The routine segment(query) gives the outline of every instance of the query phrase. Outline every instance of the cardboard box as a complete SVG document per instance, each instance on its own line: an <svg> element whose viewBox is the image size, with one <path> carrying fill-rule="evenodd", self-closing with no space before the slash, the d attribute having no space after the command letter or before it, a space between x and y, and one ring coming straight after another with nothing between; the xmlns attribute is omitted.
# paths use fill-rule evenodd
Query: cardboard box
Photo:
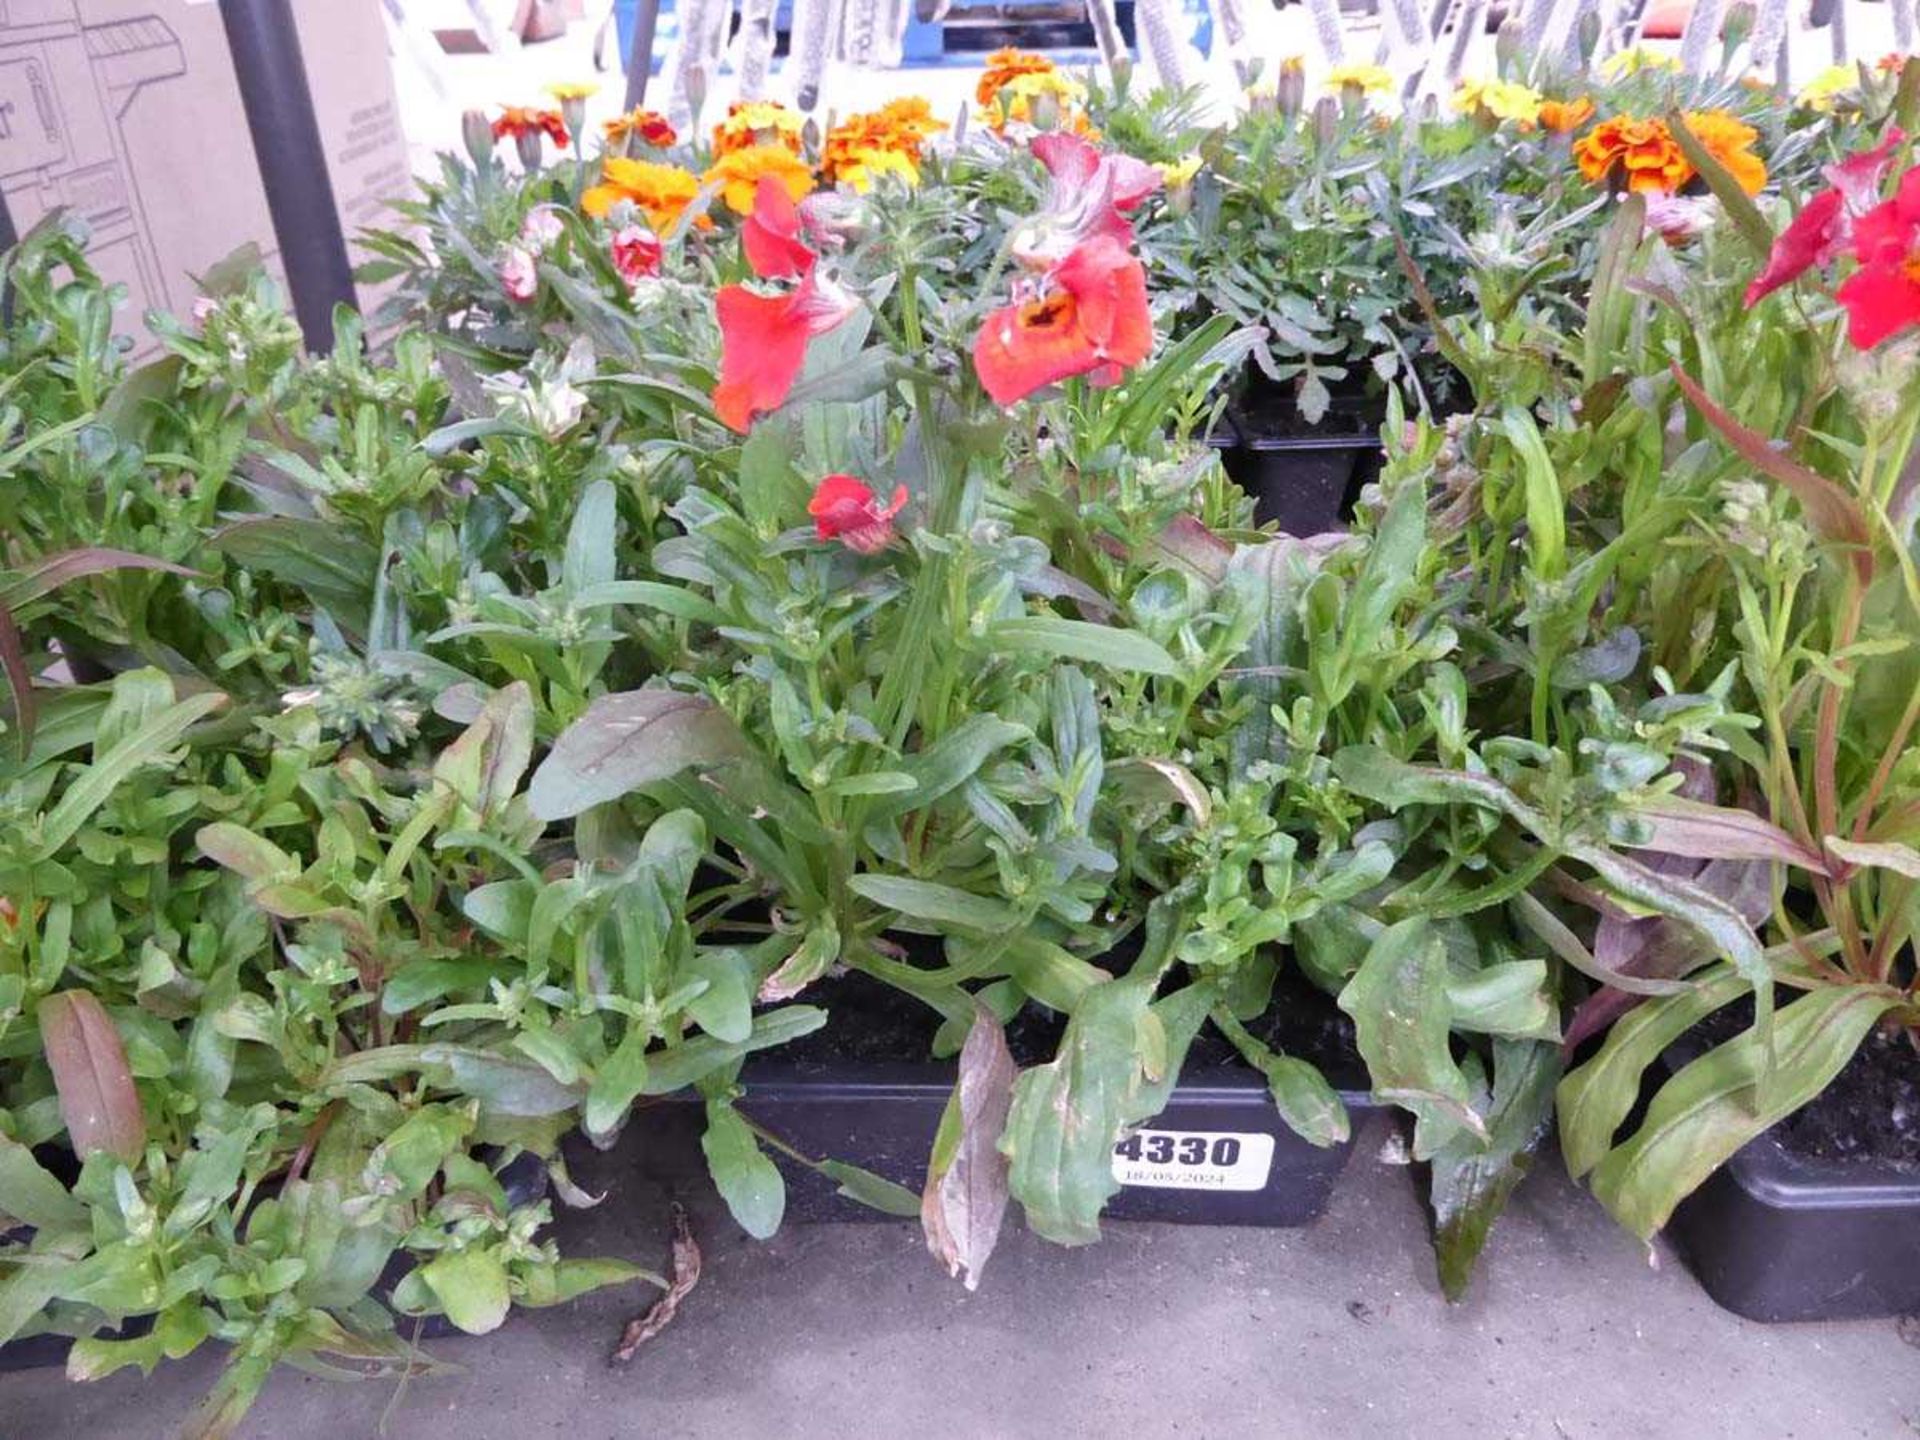
<svg viewBox="0 0 1920 1440"><path fill-rule="evenodd" d="M216 0L0 0L0 188L14 225L22 233L54 206L66 206L93 226L93 261L104 275L129 286L124 328L148 349L140 315L149 307L185 312L196 290L191 278L251 239L278 274L277 244ZM411 183L408 150L393 86L380 0L292 0L335 199L350 247L360 228L383 223L388 202L406 194ZM363 286L362 309L378 300Z"/></svg>

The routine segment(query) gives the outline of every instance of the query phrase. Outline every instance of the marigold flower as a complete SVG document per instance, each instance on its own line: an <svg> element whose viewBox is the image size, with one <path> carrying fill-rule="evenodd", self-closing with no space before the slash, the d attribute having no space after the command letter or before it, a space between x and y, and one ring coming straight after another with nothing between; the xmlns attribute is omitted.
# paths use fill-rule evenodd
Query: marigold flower
<svg viewBox="0 0 1920 1440"><path fill-rule="evenodd" d="M1602 122L1574 143L1573 154L1583 176L1591 183L1601 183L1619 176L1628 192L1675 194L1695 173L1663 120L1618 116Z"/></svg>
<svg viewBox="0 0 1920 1440"><path fill-rule="evenodd" d="M635 141L657 149L670 148L678 142L678 134L667 117L660 113L643 107L637 108L603 122L602 131L606 145L611 150L625 155Z"/></svg>
<svg viewBox="0 0 1920 1440"><path fill-rule="evenodd" d="M866 483L849 474L829 474L821 480L809 502L808 513L814 519L817 538L823 541L837 540L858 554L873 554L889 545L895 536L894 518L905 505L909 494L905 485L897 485L885 505Z"/></svg>
<svg viewBox="0 0 1920 1440"><path fill-rule="evenodd" d="M1920 165L1906 171L1894 196L1857 218L1853 228L1854 253L1860 267L1840 286L1835 298L1849 311L1849 339L1857 349L1871 349L1891 337L1920 324Z"/></svg>
<svg viewBox="0 0 1920 1440"><path fill-rule="evenodd" d="M1767 172L1764 162L1749 149L1758 138L1758 131L1724 110L1686 112L1685 121L1688 129L1706 150L1741 186L1748 194L1757 194L1766 184Z"/></svg>
<svg viewBox="0 0 1920 1440"><path fill-rule="evenodd" d="M597 218L604 218L618 201L628 201L645 216L648 226L658 233L670 231L700 192L700 179L681 167L614 156L605 158L601 183L588 189L582 196L582 210ZM700 228L711 228L712 220L702 213L695 222Z"/></svg>
<svg viewBox="0 0 1920 1440"><path fill-rule="evenodd" d="M857 192L866 193L880 177L891 175L902 181L908 189L919 184L920 172L914 161L902 152L890 149L867 147L856 152L841 168L840 178L851 184Z"/></svg>
<svg viewBox="0 0 1920 1440"><path fill-rule="evenodd" d="M1891 129L1879 147L1850 157L1823 171L1829 187L1813 196L1775 240L1766 265L1746 290L1745 303L1748 307L1817 266L1825 267L1846 251L1852 243L1854 221L1875 207L1881 183L1905 135L1897 128Z"/></svg>
<svg viewBox="0 0 1920 1440"><path fill-rule="evenodd" d="M1390 71L1380 65L1348 63L1335 65L1328 70L1324 82L1325 89L1343 92L1350 89L1362 94L1377 93L1391 93L1395 87L1394 77Z"/></svg>
<svg viewBox="0 0 1920 1440"><path fill-rule="evenodd" d="M766 146L783 147L796 156L802 151L805 117L785 105L770 101L737 101L732 104L725 119L713 128L713 151L716 159L737 151Z"/></svg>
<svg viewBox="0 0 1920 1440"><path fill-rule="evenodd" d="M1015 302L989 314L976 337L973 352L975 368L985 390L1003 407L1061 379L1085 373L1096 386L1118 384L1126 369L1146 359L1154 340L1143 266L1118 241L1106 234L1087 239L1047 274L1017 281Z"/></svg>
<svg viewBox="0 0 1920 1440"><path fill-rule="evenodd" d="M1581 128L1591 120L1595 112L1595 106L1591 98L1583 96L1570 100L1542 100L1536 118L1541 128L1554 134L1565 134Z"/></svg>
<svg viewBox="0 0 1920 1440"><path fill-rule="evenodd" d="M643 280L658 275L662 265L663 247L654 232L639 224L629 224L622 227L611 236L609 251L615 270L631 288Z"/></svg>
<svg viewBox="0 0 1920 1440"><path fill-rule="evenodd" d="M993 105L1003 87L1018 76L1034 74L1052 74L1056 69L1053 61L1042 55L1004 47L988 56L985 69L976 86L975 97L977 105L983 109Z"/></svg>
<svg viewBox="0 0 1920 1440"><path fill-rule="evenodd" d="M880 161L880 168L901 176L911 184L916 183L924 140L948 126L933 117L929 103L921 97L902 97L875 111L850 116L829 130L823 142L821 168L827 180L849 180L861 189L867 172L866 158L876 152L889 152L907 162L907 170L889 161Z"/></svg>
<svg viewBox="0 0 1920 1440"><path fill-rule="evenodd" d="M1543 102L1539 92L1525 85L1501 80L1468 79L1461 82L1453 98L1454 107L1464 114L1496 121L1509 121L1525 126L1535 124Z"/></svg>
<svg viewBox="0 0 1920 1440"><path fill-rule="evenodd" d="M705 185L720 184L725 203L738 214L747 215L753 210L755 192L761 177L770 176L779 179L791 197L797 200L810 193L814 186L813 172L794 152L779 144L749 146L722 154L701 178Z"/></svg>
<svg viewBox="0 0 1920 1440"><path fill-rule="evenodd" d="M511 106L504 108L491 124L494 141L511 136L517 143L524 138L544 134L556 147L565 148L572 139L558 110Z"/></svg>
<svg viewBox="0 0 1920 1440"><path fill-rule="evenodd" d="M1086 97L1085 86L1068 75L1050 70L1016 75L1001 86L990 114L990 123L995 132L1004 132L1009 125L1021 124L1043 129L1065 128L1082 134L1089 127L1080 106Z"/></svg>
<svg viewBox="0 0 1920 1440"><path fill-rule="evenodd" d="M558 102L583 101L598 93L601 87L597 82L587 81L560 81L545 86L545 93Z"/></svg>

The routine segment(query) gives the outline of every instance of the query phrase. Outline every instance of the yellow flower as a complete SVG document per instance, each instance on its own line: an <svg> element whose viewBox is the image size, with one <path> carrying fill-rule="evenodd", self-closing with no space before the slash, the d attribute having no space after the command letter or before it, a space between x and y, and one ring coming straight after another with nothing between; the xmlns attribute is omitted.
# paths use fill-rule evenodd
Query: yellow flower
<svg viewBox="0 0 1920 1440"><path fill-rule="evenodd" d="M814 177L809 167L783 144L760 144L734 150L720 156L701 178L706 185L720 184L726 205L740 215L752 213L755 191L761 176L771 175L779 179L796 202L814 189Z"/></svg>
<svg viewBox="0 0 1920 1440"><path fill-rule="evenodd" d="M581 198L582 210L597 218L606 216L616 202L629 201L645 215L649 228L662 235L670 230L697 196L701 185L698 176L680 167L620 157L609 157L604 161L602 182L588 189ZM701 228L710 228L712 221L704 213L694 222Z"/></svg>
<svg viewBox="0 0 1920 1440"><path fill-rule="evenodd" d="M1177 161L1161 163L1156 166L1162 178L1163 183L1169 191L1177 190L1189 185L1202 167L1203 159L1199 153L1190 153Z"/></svg>
<svg viewBox="0 0 1920 1440"><path fill-rule="evenodd" d="M1000 87L996 101L997 114L991 121L994 129L1003 130L1008 123L1022 123L1048 127L1057 126L1080 131L1086 122L1078 109L1086 94L1085 85L1056 70L1050 69L1015 75Z"/></svg>
<svg viewBox="0 0 1920 1440"><path fill-rule="evenodd" d="M713 149L716 157L751 147L778 144L796 155L801 151L805 117L777 101L734 102L727 116L713 131Z"/></svg>
<svg viewBox="0 0 1920 1440"><path fill-rule="evenodd" d="M1853 67L1836 65L1823 70L1806 83L1797 96L1800 105L1819 112L1830 112L1836 109L1840 98L1856 91L1859 81L1858 73Z"/></svg>
<svg viewBox="0 0 1920 1440"><path fill-rule="evenodd" d="M857 192L865 193L883 176L891 175L900 179L908 189L916 186L920 178L919 170L912 159L902 151L887 148L863 147L840 165L837 177L851 184Z"/></svg>
<svg viewBox="0 0 1920 1440"><path fill-rule="evenodd" d="M1461 113L1531 126L1538 120L1543 102L1541 94L1530 87L1513 82L1498 80L1469 80L1461 81L1452 102Z"/></svg>
<svg viewBox="0 0 1920 1440"><path fill-rule="evenodd" d="M1395 87L1394 76L1386 68L1377 65L1348 63L1332 66L1325 78L1325 87L1331 90L1344 90L1350 87L1362 93L1390 93Z"/></svg>
<svg viewBox="0 0 1920 1440"><path fill-rule="evenodd" d="M989 55L985 63L985 68L976 86L975 98L978 106L984 109L992 105L1003 88L1013 79L1023 74L1050 73L1055 69L1053 62L1043 55L1009 48L1004 48Z"/></svg>
<svg viewBox="0 0 1920 1440"><path fill-rule="evenodd" d="M1609 79L1618 79L1650 70L1679 71L1681 67L1677 57L1642 46L1635 46L1615 54L1602 62L1600 69L1603 76Z"/></svg>
<svg viewBox="0 0 1920 1440"><path fill-rule="evenodd" d="M598 93L600 86L594 82L557 82L547 86L544 92L557 101L583 101Z"/></svg>

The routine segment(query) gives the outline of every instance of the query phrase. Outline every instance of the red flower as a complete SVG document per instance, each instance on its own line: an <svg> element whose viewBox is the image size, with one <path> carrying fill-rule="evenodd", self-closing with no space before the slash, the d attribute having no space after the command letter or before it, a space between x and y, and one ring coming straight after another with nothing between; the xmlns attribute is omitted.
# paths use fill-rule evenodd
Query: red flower
<svg viewBox="0 0 1920 1440"><path fill-rule="evenodd" d="M985 389L998 404L1007 405L1050 383L1075 375L1090 374L1092 383L1103 386L1118 383L1127 367L1140 363L1150 352L1154 339L1143 267L1116 239L1102 234L1082 243L1046 275L1020 283L1026 295L988 315L974 343L975 368Z"/></svg>
<svg viewBox="0 0 1920 1440"><path fill-rule="evenodd" d="M628 224L614 234L610 242L610 252L613 265L623 280L630 286L636 285L642 280L659 274L662 261L662 246L654 232L640 224Z"/></svg>
<svg viewBox="0 0 1920 1440"><path fill-rule="evenodd" d="M1014 241L1013 255L1029 268L1046 269L1059 262L1084 241L1099 235L1110 237L1124 247L1131 244L1134 230L1125 216L1160 186L1162 177L1156 167L1120 153L1103 154L1083 138L1069 132L1057 131L1036 136L1029 147L1049 172L1048 196L1042 210L1024 226Z"/></svg>
<svg viewBox="0 0 1920 1440"><path fill-rule="evenodd" d="M803 366L808 340L832 330L856 307L852 298L828 282L821 282L809 271L794 290L783 295L766 295L738 284L722 288L715 299L722 341L719 379L712 396L716 415L731 428L745 434L755 415L776 410L784 403Z"/></svg>
<svg viewBox="0 0 1920 1440"><path fill-rule="evenodd" d="M1836 292L1836 297L1849 313L1849 339L1859 349L1870 349L1891 336L1920 324L1920 165L1906 171L1894 196L1859 218L1853 226L1854 254L1861 265Z"/></svg>
<svg viewBox="0 0 1920 1440"><path fill-rule="evenodd" d="M763 278L802 278L811 272L817 257L801 239L802 223L799 209L784 184L776 176L761 176L756 188L753 209L742 225L742 244L748 261L755 274Z"/></svg>
<svg viewBox="0 0 1920 1440"><path fill-rule="evenodd" d="M837 539L846 547L860 554L873 554L891 542L895 534L893 518L906 504L908 493L905 485L896 485L888 503L882 505L874 491L860 479L847 474L830 474L822 479L808 505L808 514L814 518L817 537L823 541Z"/></svg>
<svg viewBox="0 0 1920 1440"><path fill-rule="evenodd" d="M501 113L492 123L492 134L496 142L504 136L511 136L517 141L528 134L544 133L556 147L564 148L570 144L571 137L559 110L511 106L504 107Z"/></svg>
<svg viewBox="0 0 1920 1440"><path fill-rule="evenodd" d="M1824 171L1830 187L1811 198L1775 241L1767 263L1746 291L1745 303L1749 308L1767 295L1797 279L1809 269L1830 264L1847 250L1855 220L1864 214L1878 194L1880 184L1896 150L1906 137L1894 128L1879 147L1850 157Z"/></svg>

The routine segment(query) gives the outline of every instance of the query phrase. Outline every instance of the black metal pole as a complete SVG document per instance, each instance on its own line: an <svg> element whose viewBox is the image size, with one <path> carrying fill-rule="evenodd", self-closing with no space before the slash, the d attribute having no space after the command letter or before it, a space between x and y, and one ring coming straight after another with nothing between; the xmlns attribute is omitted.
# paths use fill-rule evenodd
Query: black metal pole
<svg viewBox="0 0 1920 1440"><path fill-rule="evenodd" d="M626 60L625 107L630 110L642 105L650 76L660 0L638 0L631 44Z"/></svg>
<svg viewBox="0 0 1920 1440"><path fill-rule="evenodd" d="M322 352L332 348L332 310L337 303L355 304L356 295L348 253L327 169L326 154L311 96L290 0L220 0L220 8L278 245L298 320L310 351Z"/></svg>
<svg viewBox="0 0 1920 1440"><path fill-rule="evenodd" d="M18 236L5 201L4 193L0 193L0 252L11 251L18 243ZM0 281L0 326L10 325L12 318L12 294L10 282Z"/></svg>

